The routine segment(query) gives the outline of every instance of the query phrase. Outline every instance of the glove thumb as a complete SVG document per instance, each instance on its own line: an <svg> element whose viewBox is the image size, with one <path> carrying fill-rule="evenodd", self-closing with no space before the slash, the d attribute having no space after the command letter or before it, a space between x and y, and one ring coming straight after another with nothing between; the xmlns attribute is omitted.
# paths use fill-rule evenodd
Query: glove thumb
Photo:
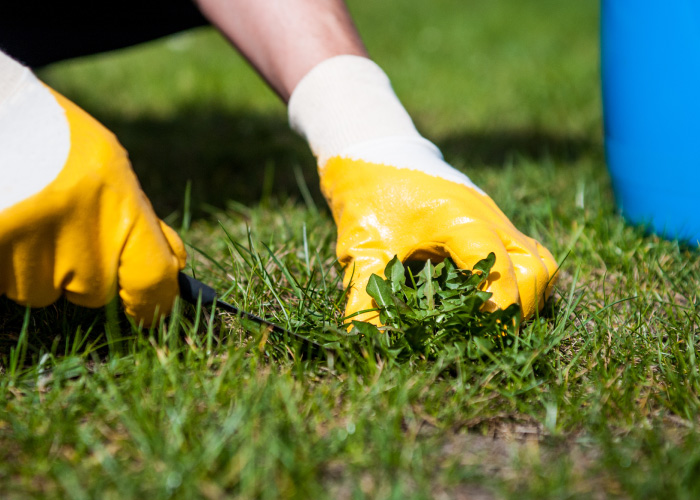
<svg viewBox="0 0 700 500"><path fill-rule="evenodd" d="M183 244L175 232L161 221L154 217L143 216L135 225L126 243L120 260L119 271L120 296L124 304L126 313L149 326L162 315L166 315L171 311L175 298L179 295L178 272L185 265L186 255Z"/></svg>
<svg viewBox="0 0 700 500"><path fill-rule="evenodd" d="M388 261L384 255L378 256L373 255L371 256L357 256L346 268L344 279L344 283L348 291L348 298L345 313L348 322L355 321L362 321L371 323L377 326L381 326L378 311L374 311L360 312L370 309L376 309L377 305L373 299L367 294L366 289L370 278L374 273L384 279L384 270ZM360 313L348 319L347 317L357 313Z"/></svg>

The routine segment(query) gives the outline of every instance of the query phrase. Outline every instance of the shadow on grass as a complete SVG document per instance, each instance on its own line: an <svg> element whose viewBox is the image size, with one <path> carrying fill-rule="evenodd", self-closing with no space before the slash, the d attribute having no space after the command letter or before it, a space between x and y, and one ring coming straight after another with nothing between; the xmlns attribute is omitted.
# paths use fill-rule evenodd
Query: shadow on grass
<svg viewBox="0 0 700 500"><path fill-rule="evenodd" d="M205 216L208 207L215 209L225 208L229 199L244 204L256 203L266 196L295 196L301 198L295 168L299 169L312 196L319 207L326 207L318 186L315 162L305 141L289 129L285 116L278 114L258 114L244 111L230 112L199 106L181 110L176 117L127 120L122 117L100 115L100 119L114 132L127 149L143 186L160 216L182 211L185 189L189 179L192 183L192 205L194 217ZM571 137L548 131L512 130L480 132L466 130L435 140L448 160L458 158L466 165L476 165L497 169L517 158L527 158L535 161L547 159L560 163L570 163L600 147L585 137Z"/></svg>
<svg viewBox="0 0 700 500"><path fill-rule="evenodd" d="M176 117L127 120L123 118L100 115L100 120L114 132L128 151L135 170L145 191L153 203L157 212L162 218L175 211L182 211L187 181L192 183L192 208L194 217L204 216L209 208L222 209L230 199L245 204L259 202L264 196L299 196L299 187L294 170L300 168L310 192L321 207L324 203L318 185L315 162L304 140L291 131L282 116L227 112L197 107L181 110Z"/></svg>
<svg viewBox="0 0 700 500"><path fill-rule="evenodd" d="M151 328L137 328L127 316L120 302L116 300L104 307L90 308L75 305L63 297L47 307L30 309L27 316L27 308L12 301L4 296L0 296L0 373L7 372L11 364L12 351L20 349L20 345L24 344L23 354L17 368L23 369L34 365L47 353L57 357L76 356L98 361L105 361L113 354L124 355L142 347L144 339L154 336L162 340L168 329L173 316L171 315L163 326L156 325ZM193 318L195 314L193 306L181 303L181 317ZM220 324L216 321L211 324L215 335L219 335ZM175 335L184 338L184 329L174 328ZM196 333L204 335L203 331L195 328ZM176 319L181 328L183 323Z"/></svg>
<svg viewBox="0 0 700 500"><path fill-rule="evenodd" d="M41 353L48 352L60 355L67 354L76 347L75 341L81 345L76 354L92 351L92 348L105 343L105 325L107 321L104 308L90 309L74 305L62 298L53 304L43 308L31 309L26 325L27 352L24 362L27 366L36 363ZM17 304L2 295L0 299L0 366L7 370L11 349L17 348L25 323L26 308ZM117 315L122 331L128 331L128 321L120 311ZM107 353L108 349L95 349L96 354L103 356Z"/></svg>
<svg viewBox="0 0 700 500"><path fill-rule="evenodd" d="M573 163L583 156L596 155L602 150L602 145L584 136L571 136L552 131L533 129L511 129L495 131L469 131L453 134L436 141L447 160L458 158L462 159L465 165L482 165L497 169L506 165L518 158L525 158L532 161L550 160L560 164L568 164Z"/></svg>

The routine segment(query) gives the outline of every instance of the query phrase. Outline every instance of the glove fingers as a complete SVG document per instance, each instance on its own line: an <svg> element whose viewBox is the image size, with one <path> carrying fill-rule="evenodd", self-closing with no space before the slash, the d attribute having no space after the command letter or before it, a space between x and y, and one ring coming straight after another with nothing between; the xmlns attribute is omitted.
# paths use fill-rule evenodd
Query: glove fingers
<svg viewBox="0 0 700 500"><path fill-rule="evenodd" d="M179 269L183 269L186 264L187 254L183 243L180 237L175 230L174 230L160 219L158 221L161 229L173 253L178 260Z"/></svg>
<svg viewBox="0 0 700 500"><path fill-rule="evenodd" d="M541 310L552 289L552 277L556 269L556 263L548 250L531 238L516 232L517 240L512 233L503 231L498 233L507 248L515 272L520 295L523 317L526 318L534 314L536 309Z"/></svg>
<svg viewBox="0 0 700 500"><path fill-rule="evenodd" d="M32 307L44 307L58 300L62 292L61 288L54 285L52 280L47 280L46 276L53 277L54 266L52 256L47 252L32 253L32 245L26 245L24 241L16 242L12 245L5 245L0 240L0 296L5 295L10 299L22 305L28 305Z"/></svg>
<svg viewBox="0 0 700 500"><path fill-rule="evenodd" d="M503 243L496 233L486 226L473 224L460 228L445 238L443 243L432 243L427 247L419 248L410 252L408 258L419 256L428 257L432 255L438 258L451 257L459 267L465 269L472 269L477 262L487 257L491 251L495 254L496 260L487 280L487 288L493 295L485 305L486 310L494 310L498 308L505 308L514 303L520 304L519 292L517 284L517 278L508 253Z"/></svg>
<svg viewBox="0 0 700 500"><path fill-rule="evenodd" d="M549 280L547 297L551 293L551 289L558 278L558 264L549 250L538 242L535 241L537 249L539 255L546 267L549 275Z"/></svg>
<svg viewBox="0 0 700 500"><path fill-rule="evenodd" d="M345 317L362 310L376 308L376 305L373 300L366 292L366 288L369 280L372 274L376 274L381 277L384 277L384 270L388 261L383 258L377 257L357 257L354 262L348 265L345 272L344 282L348 290L348 298L345 313ZM380 326L379 317L379 313L375 311L357 315L347 321L365 321Z"/></svg>
<svg viewBox="0 0 700 500"><path fill-rule="evenodd" d="M165 315L169 313L179 292L177 274L184 260L184 249L181 242L174 238L172 233L162 231L162 226L155 216L143 214L136 223L128 237L121 256L118 273L119 279L120 295L127 313L148 326L161 315Z"/></svg>
<svg viewBox="0 0 700 500"><path fill-rule="evenodd" d="M32 198L3 211L0 215L0 294L5 294L13 301L34 307L44 307L54 302L62 295L75 304L86 307L99 307L111 300L116 292L116 259L113 265L103 257L99 243L91 231L87 231L81 221L61 227L60 221L67 219L66 215L54 206ZM77 210L79 218L86 211Z"/></svg>
<svg viewBox="0 0 700 500"><path fill-rule="evenodd" d="M538 254L511 254L511 260L516 275L521 301L521 305L523 313L523 317L526 318L534 314L536 309L540 310L543 306L546 300L546 293L550 276L547 268Z"/></svg>

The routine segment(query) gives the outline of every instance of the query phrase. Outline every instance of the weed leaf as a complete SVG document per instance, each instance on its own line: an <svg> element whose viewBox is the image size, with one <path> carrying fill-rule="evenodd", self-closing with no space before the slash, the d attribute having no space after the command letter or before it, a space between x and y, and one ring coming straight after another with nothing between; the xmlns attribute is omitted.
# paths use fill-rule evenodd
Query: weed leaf
<svg viewBox="0 0 700 500"><path fill-rule="evenodd" d="M384 352L393 354L394 358L403 360L418 357L424 359L435 359L441 353L456 346L469 357L490 356L492 352L512 344L517 333L519 323L520 307L515 304L507 308L489 312L481 310L492 294L482 289L495 262L495 253L490 253L486 258L478 261L472 270L459 269L449 258L435 266L429 261L414 275L413 266L406 268L395 256L385 267L385 279L372 274L366 289L378 306L382 328L357 321L353 322L353 332L365 338L376 334L388 340L390 348Z"/></svg>

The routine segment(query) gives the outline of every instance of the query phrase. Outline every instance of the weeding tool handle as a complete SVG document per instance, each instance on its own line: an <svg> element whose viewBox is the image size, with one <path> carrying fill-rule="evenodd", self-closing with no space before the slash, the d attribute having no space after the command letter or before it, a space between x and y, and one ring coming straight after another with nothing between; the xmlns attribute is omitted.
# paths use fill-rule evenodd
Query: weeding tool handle
<svg viewBox="0 0 700 500"><path fill-rule="evenodd" d="M201 293L201 304L207 306L211 306L216 301L218 307L229 312L243 316L257 323L269 326L273 331L295 337L314 346L316 348L322 348L318 343L294 332L292 332L280 326L265 319L248 312L240 310L236 307L226 302L218 300L216 292L213 288L190 276L180 271L178 277L181 298L191 304L196 305Z"/></svg>
<svg viewBox="0 0 700 500"><path fill-rule="evenodd" d="M216 291L211 287L192 277L180 271L178 275L178 280L180 291L180 296L186 301L192 304L196 304L201 293L201 298L202 304L208 306L213 304L217 297Z"/></svg>

